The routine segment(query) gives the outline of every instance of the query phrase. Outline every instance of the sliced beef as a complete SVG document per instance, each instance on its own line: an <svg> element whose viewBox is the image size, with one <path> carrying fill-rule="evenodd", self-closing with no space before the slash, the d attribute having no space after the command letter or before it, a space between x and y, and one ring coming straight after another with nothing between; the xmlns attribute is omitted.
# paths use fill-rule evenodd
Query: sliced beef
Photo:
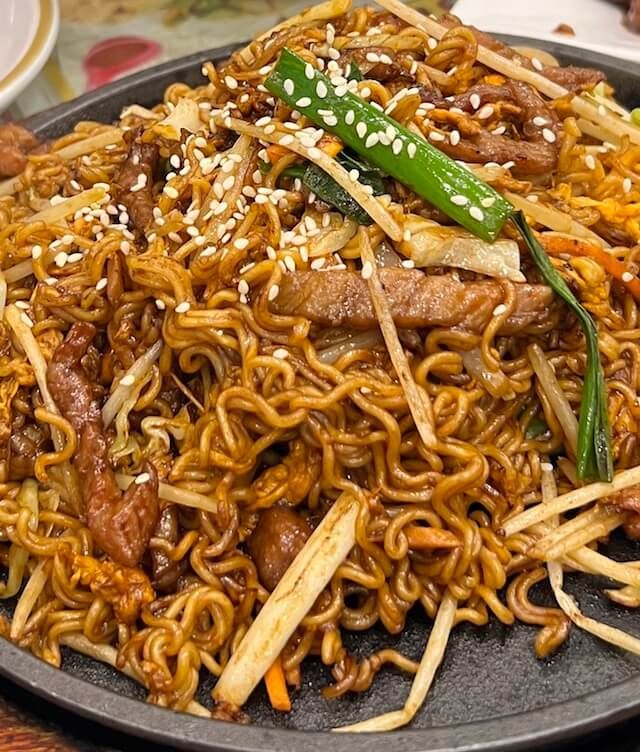
<svg viewBox="0 0 640 752"><path fill-rule="evenodd" d="M169 505L163 509L153 534L150 549L154 587L162 592L171 589L177 580L186 568L186 561L172 561L162 547L155 545L153 539L162 539L174 547L179 541L179 528L178 511L176 505Z"/></svg>
<svg viewBox="0 0 640 752"><path fill-rule="evenodd" d="M537 72L572 92L577 92L591 88L601 81L606 80L606 76L602 71L595 69L570 66L565 67L543 66L542 70ZM509 59L518 58L523 66L531 70L535 70L529 58L519 54L513 49L473 26L466 27L471 29L479 44ZM440 23L450 29L463 24L455 15L447 14L440 19Z"/></svg>
<svg viewBox="0 0 640 752"><path fill-rule="evenodd" d="M394 268L381 268L379 273L396 325L402 328L437 327L457 327L478 333L482 332L492 318L494 308L503 301L503 291L499 282L494 280L462 282L450 274L429 276L420 271ZM374 328L378 324L366 281L359 273L348 271L310 271L283 274L278 297L271 304L273 311L281 314L302 316L324 326L341 326L361 329ZM551 289L542 285L515 284L516 296L515 309L501 330L502 334L512 334L546 318L553 295Z"/></svg>
<svg viewBox="0 0 640 752"><path fill-rule="evenodd" d="M273 590L304 545L312 531L310 524L294 510L285 506L278 506L265 509L261 514L257 525L247 542L247 546L257 568L260 581L268 591Z"/></svg>
<svg viewBox="0 0 640 752"><path fill-rule="evenodd" d="M9 123L0 126L0 176L15 176L23 171L27 162L27 154L40 145L38 138L28 130L17 124Z"/></svg>
<svg viewBox="0 0 640 752"><path fill-rule="evenodd" d="M157 144L153 143L145 143L141 141L142 128L126 132L125 138L129 147L127 155L124 161L120 166L114 178L115 198L126 207L132 227L142 233L151 225L153 218L154 199L153 194L154 177L158 162L159 152Z"/></svg>
<svg viewBox="0 0 640 752"><path fill-rule="evenodd" d="M144 482L132 484L123 494L118 487L108 457L107 440L99 406L93 396L92 385L81 363L96 333L94 325L80 321L72 326L65 340L55 352L48 368L47 379L52 395L64 417L71 423L78 437L78 447L74 463L80 477L86 522L98 546L119 565L133 567L137 565L146 549L159 516L158 497L158 476L151 462L144 462L143 471L147 476Z"/></svg>
<svg viewBox="0 0 640 752"><path fill-rule="evenodd" d="M394 82L406 74L396 58L397 52L390 47L378 46L352 49L346 48L342 53L339 63L343 68L348 63L354 63L366 79L376 80L382 83ZM377 62L374 56L383 60ZM387 58L392 61L389 64Z"/></svg>

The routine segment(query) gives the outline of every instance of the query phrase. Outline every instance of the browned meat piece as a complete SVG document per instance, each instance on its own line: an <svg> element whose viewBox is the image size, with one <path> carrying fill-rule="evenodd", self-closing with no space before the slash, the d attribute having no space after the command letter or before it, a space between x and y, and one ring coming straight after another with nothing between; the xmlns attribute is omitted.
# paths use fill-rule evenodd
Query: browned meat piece
<svg viewBox="0 0 640 752"><path fill-rule="evenodd" d="M39 145L39 141L35 135L20 125L9 123L0 126L0 176L12 176L17 175L24 170L27 160L27 154Z"/></svg>
<svg viewBox="0 0 640 752"><path fill-rule="evenodd" d="M640 540L640 486L636 485L607 496L604 501L607 506L614 508L619 511L625 511L630 512L624 525L624 529L627 535L634 540Z"/></svg>
<svg viewBox="0 0 640 752"><path fill-rule="evenodd" d="M394 82L406 74L396 60L396 52L392 48L381 46L374 46L366 48L345 49L338 64L343 67L348 63L355 63L365 78L374 80L384 83ZM377 56L382 61L376 61L372 56ZM387 59L391 60L390 64Z"/></svg>
<svg viewBox="0 0 640 752"><path fill-rule="evenodd" d="M552 152L557 153L559 146L558 138L560 134L560 130L557 117L534 88L526 83L511 80L507 83L507 87L510 92L512 101L518 106L521 112L520 120L524 137L529 141L540 142L544 143ZM558 140L553 144L548 144L544 138L543 133L545 129L551 130Z"/></svg>
<svg viewBox="0 0 640 752"><path fill-rule="evenodd" d="M471 99L472 95L478 95L481 105L503 101L509 101L512 95L510 90L506 85L502 86L486 84L476 84L463 93L447 98L436 89L429 89L425 87L420 87L420 96L422 101L430 103L440 108L450 109L452 106L463 110L464 112L471 113L475 111L471 103Z"/></svg>
<svg viewBox="0 0 640 752"><path fill-rule="evenodd" d="M544 66L541 72L544 76L573 92L589 89L600 81L605 80L607 76L599 70L588 68ZM531 70L535 70L528 57L519 54L508 46L497 40L487 33L479 30L471 25L467 27L471 29L479 44L509 59L518 58L523 66ZM459 26L463 23L455 16L448 14L439 19L441 23L448 28Z"/></svg>
<svg viewBox="0 0 640 752"><path fill-rule="evenodd" d="M499 282L492 280L469 282L458 281L452 274L427 276L420 271L397 268L381 268L379 272L396 325L402 328L437 327L455 327L481 333L490 321L495 307L503 301L502 287ZM346 271L311 271L285 274L281 280L279 296L270 304L276 313L301 316L319 324L364 329L376 327L377 321L367 283L358 272ZM544 319L553 297L551 289L541 285L515 284L516 294L515 309L501 330L501 334L512 334Z"/></svg>
<svg viewBox="0 0 640 752"><path fill-rule="evenodd" d="M116 199L126 207L132 227L142 233L148 228L153 219L154 200L153 195L154 174L156 170L159 154L158 146L154 143L144 143L140 141L142 129L127 132L125 137L129 146L128 154L115 176L114 181Z"/></svg>
<svg viewBox="0 0 640 752"><path fill-rule="evenodd" d="M73 462L80 477L84 506L84 516L98 546L116 562L129 567L136 566L146 549L158 519L158 480L156 470L150 462L145 462L143 470L148 476L144 482L132 484L123 494L118 488L113 471L109 463L106 436L99 407L93 396L91 383L80 363L95 335L95 326L80 321L72 326L64 342L55 352L48 368L47 379L52 395L63 415L72 425L78 436L78 449Z"/></svg>
<svg viewBox="0 0 640 752"><path fill-rule="evenodd" d="M23 427L13 427L10 442L10 453L9 480L17 481L34 476L34 465L38 455L42 453L47 440L42 431L36 425L28 425Z"/></svg>
<svg viewBox="0 0 640 752"><path fill-rule="evenodd" d="M153 539L162 539L172 546L176 545L179 539L179 528L178 511L176 505L169 505L163 509L153 534L150 549L154 586L159 590L164 591L173 587L176 581L186 569L186 562L182 560L177 562L170 559L165 549L154 544Z"/></svg>
<svg viewBox="0 0 640 752"><path fill-rule="evenodd" d="M256 527L247 542L247 546L258 571L260 581L270 592L274 589L311 534L312 529L309 523L291 508L285 506L269 507L263 511Z"/></svg>

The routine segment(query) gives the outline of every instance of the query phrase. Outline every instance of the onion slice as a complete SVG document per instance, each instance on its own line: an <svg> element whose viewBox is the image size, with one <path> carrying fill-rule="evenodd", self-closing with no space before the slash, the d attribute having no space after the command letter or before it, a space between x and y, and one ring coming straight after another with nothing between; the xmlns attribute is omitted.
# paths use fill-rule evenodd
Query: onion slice
<svg viewBox="0 0 640 752"><path fill-rule="evenodd" d="M159 486L158 494L161 499L180 505L198 509L214 514L219 511L218 504L207 496L199 493L171 485L160 481ZM135 481L134 476L118 473L116 476L116 481L120 489L124 491Z"/></svg>
<svg viewBox="0 0 640 752"><path fill-rule="evenodd" d="M269 597L228 662L213 691L213 697L218 702L242 706L283 649L290 637L313 605L317 597L342 563L355 543L355 528L359 505L352 493L343 492L321 521Z"/></svg>

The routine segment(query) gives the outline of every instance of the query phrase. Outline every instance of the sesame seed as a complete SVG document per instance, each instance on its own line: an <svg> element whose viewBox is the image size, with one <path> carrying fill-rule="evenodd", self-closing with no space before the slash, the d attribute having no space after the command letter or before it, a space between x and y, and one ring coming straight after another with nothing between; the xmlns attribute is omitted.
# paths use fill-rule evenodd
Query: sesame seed
<svg viewBox="0 0 640 752"><path fill-rule="evenodd" d="M633 274L627 271L626 271L622 274L622 278L621 276L623 282L627 283L631 282L634 278Z"/></svg>
<svg viewBox="0 0 640 752"><path fill-rule="evenodd" d="M470 97L469 101L471 106L474 110L476 110L480 107L481 101L480 97L477 93L473 93Z"/></svg>
<svg viewBox="0 0 640 752"><path fill-rule="evenodd" d="M469 213L472 218L480 222L484 220L484 213L479 207L473 206L469 209Z"/></svg>
<svg viewBox="0 0 640 752"><path fill-rule="evenodd" d="M126 374L121 378L120 383L120 385L125 386L132 386L135 382L135 378L133 374Z"/></svg>
<svg viewBox="0 0 640 752"><path fill-rule="evenodd" d="M540 127L544 126L548 124L548 119L542 116L535 116L532 121L535 126Z"/></svg>
<svg viewBox="0 0 640 752"><path fill-rule="evenodd" d="M75 252L77 253L70 254L68 257L68 262L71 263L75 263L83 259L83 254L81 253Z"/></svg>
<svg viewBox="0 0 640 752"><path fill-rule="evenodd" d="M450 198L452 204L459 206L465 206L468 202L468 198L462 195L455 195Z"/></svg>
<svg viewBox="0 0 640 752"><path fill-rule="evenodd" d="M73 235L67 234L66 234L62 236L61 241L62 243L66 245L70 245L72 244L74 240Z"/></svg>
<svg viewBox="0 0 640 752"><path fill-rule="evenodd" d="M311 101L310 97L302 97L296 101L296 107L301 108L305 108L310 106L311 105Z"/></svg>
<svg viewBox="0 0 640 752"><path fill-rule="evenodd" d="M544 472L553 472L553 465L550 463L546 462L542 462L540 465L541 470Z"/></svg>
<svg viewBox="0 0 640 752"><path fill-rule="evenodd" d="M135 478L134 483L137 485L141 485L148 482L151 478L150 474L146 472L140 474Z"/></svg>
<svg viewBox="0 0 640 752"><path fill-rule="evenodd" d="M39 245L34 245L32 248L31 253L33 260L35 260L39 259L42 255L42 247Z"/></svg>
<svg viewBox="0 0 640 752"><path fill-rule="evenodd" d="M406 228L403 232L403 241L407 242L411 240L412 236L411 230Z"/></svg>
<svg viewBox="0 0 640 752"><path fill-rule="evenodd" d="M318 80L316 87L316 93L318 97L322 99L326 97L328 93L328 89L323 80Z"/></svg>
<svg viewBox="0 0 640 752"><path fill-rule="evenodd" d="M533 203L537 203L539 199L539 197L538 196L534 194L531 194L526 197L529 202Z"/></svg>
<svg viewBox="0 0 640 752"><path fill-rule="evenodd" d="M501 125L492 130L491 133L495 135L503 135L506 131L506 126L502 125Z"/></svg>
<svg viewBox="0 0 640 752"><path fill-rule="evenodd" d="M185 313L190 310L191 306L190 302L188 301L184 301L180 303L175 307L175 312L179 314L184 313Z"/></svg>
<svg viewBox="0 0 640 752"><path fill-rule="evenodd" d="M441 142L445 140L445 136L444 134L437 131L430 131L429 134L429 140L436 142Z"/></svg>
<svg viewBox="0 0 640 752"><path fill-rule="evenodd" d="M402 266L407 269L411 269L415 268L415 262L411 259L404 259L401 263Z"/></svg>
<svg viewBox="0 0 640 752"><path fill-rule="evenodd" d="M292 96L294 92L295 88L295 86L293 80L289 79L285 79L283 86L285 92L288 96Z"/></svg>
<svg viewBox="0 0 640 752"><path fill-rule="evenodd" d="M373 274L373 267L370 261L365 261L362 267L361 271L361 275L363 279L367 280L371 278Z"/></svg>
<svg viewBox="0 0 640 752"><path fill-rule="evenodd" d="M70 182L70 186L75 190L81 191L82 189L81 185L79 184L77 180L73 179Z"/></svg>
<svg viewBox="0 0 640 752"><path fill-rule="evenodd" d="M450 134L449 139L451 144L455 146L455 145L459 144L461 138L460 134L458 130L453 130Z"/></svg>
<svg viewBox="0 0 640 752"><path fill-rule="evenodd" d="M208 77L208 74L207 67L203 65L201 68L201 74L206 77Z"/></svg>
<svg viewBox="0 0 640 752"><path fill-rule="evenodd" d="M365 86L359 92L361 97L366 99L366 98L370 97L371 93L371 89L367 86Z"/></svg>
<svg viewBox="0 0 640 752"><path fill-rule="evenodd" d="M503 169L508 170L515 166L515 162L513 161L506 161L502 166Z"/></svg>
<svg viewBox="0 0 640 752"><path fill-rule="evenodd" d="M584 160L586 165L588 169L593 170L596 168L596 162L594 156L590 154L587 154Z"/></svg>
<svg viewBox="0 0 640 752"><path fill-rule="evenodd" d="M478 111L477 116L480 119L488 119L493 116L494 112L494 107L488 104L484 106Z"/></svg>
<svg viewBox="0 0 640 752"><path fill-rule="evenodd" d="M327 115L323 117L323 122L329 127L334 127L337 125L338 121L337 117L334 115Z"/></svg>
<svg viewBox="0 0 640 752"><path fill-rule="evenodd" d="M180 169L182 164L180 157L176 154L173 154L170 158L170 165L176 169Z"/></svg>
<svg viewBox="0 0 640 752"><path fill-rule="evenodd" d="M64 250L55 255L54 259L54 263L60 268L64 267L68 260L68 256Z"/></svg>
<svg viewBox="0 0 640 752"><path fill-rule="evenodd" d="M293 272L297 269L296 268L295 262L292 256L287 256L284 258L284 262L285 266L289 271Z"/></svg>
<svg viewBox="0 0 640 752"><path fill-rule="evenodd" d="M553 143L556 141L556 137L555 133L551 130L547 128L543 128L543 138L549 143Z"/></svg>
<svg viewBox="0 0 640 752"><path fill-rule="evenodd" d="M203 249L203 250L200 255L203 258L209 257L213 255L217 252L217 247L215 246L208 246L207 248Z"/></svg>
<svg viewBox="0 0 640 752"><path fill-rule="evenodd" d="M242 279L238 284L238 292L243 295L246 295L249 291L249 286L246 280Z"/></svg>
<svg viewBox="0 0 640 752"><path fill-rule="evenodd" d="M238 82L233 76L227 75L224 79L225 84L228 88L233 90L238 88Z"/></svg>
<svg viewBox="0 0 640 752"><path fill-rule="evenodd" d="M356 126L356 132L357 134L361 139L365 137L367 132L367 127L365 123L363 122L358 122Z"/></svg>
<svg viewBox="0 0 640 752"><path fill-rule="evenodd" d="M245 238L240 238L235 240L233 244L235 248L240 249L238 250L243 250L247 248L249 244L249 240Z"/></svg>
<svg viewBox="0 0 640 752"><path fill-rule="evenodd" d="M372 133L366 138L365 143L365 148L371 148L379 143L379 135L376 133Z"/></svg>
<svg viewBox="0 0 640 752"><path fill-rule="evenodd" d="M407 147L407 153L410 159L414 158L417 152L417 147L415 143L411 142L410 142Z"/></svg>
<svg viewBox="0 0 640 752"><path fill-rule="evenodd" d="M494 204L496 200L495 197L488 196L490 197L488 197L483 198L480 202L482 206L486 208L490 208Z"/></svg>
<svg viewBox="0 0 640 752"><path fill-rule="evenodd" d="M539 59L535 57L531 57L531 63L534 68L538 71L542 71L544 66L543 65Z"/></svg>
<svg viewBox="0 0 640 752"><path fill-rule="evenodd" d="M155 304L158 310L165 310L166 306L163 300L159 299L155 299Z"/></svg>
<svg viewBox="0 0 640 752"><path fill-rule="evenodd" d="M305 75L307 79L312 80L314 80L313 79L315 75L315 70L313 66L311 64L307 63L305 67Z"/></svg>
<svg viewBox="0 0 640 752"><path fill-rule="evenodd" d="M392 146L392 153L397 156L401 153L403 146L403 141L399 138L397 138L393 141Z"/></svg>
<svg viewBox="0 0 640 752"><path fill-rule="evenodd" d="M503 304L498 304L493 310L493 315L495 316L499 316L505 313L507 309L507 307Z"/></svg>
<svg viewBox="0 0 640 752"><path fill-rule="evenodd" d="M289 357L289 351L284 348L278 348L273 351L273 357L277 359L283 360Z"/></svg>
<svg viewBox="0 0 640 752"><path fill-rule="evenodd" d="M20 300L15 303L15 307L16 307L23 310L27 310L29 309L29 305L27 302L23 301Z"/></svg>
<svg viewBox="0 0 640 752"><path fill-rule="evenodd" d="M163 188L163 193L172 199L177 199L179 195L178 191L175 187L167 185Z"/></svg>
<svg viewBox="0 0 640 752"><path fill-rule="evenodd" d="M326 261L327 260L323 257L322 257L314 259L311 263L310 266L312 270L319 270L325 265Z"/></svg>
<svg viewBox="0 0 640 752"><path fill-rule="evenodd" d="M427 47L431 50L435 49L438 45L438 40L432 37L430 37L427 42Z"/></svg>
<svg viewBox="0 0 640 752"><path fill-rule="evenodd" d="M630 178L626 177L623 181L622 185L623 191L626 195L627 194L631 191L632 187L632 182Z"/></svg>

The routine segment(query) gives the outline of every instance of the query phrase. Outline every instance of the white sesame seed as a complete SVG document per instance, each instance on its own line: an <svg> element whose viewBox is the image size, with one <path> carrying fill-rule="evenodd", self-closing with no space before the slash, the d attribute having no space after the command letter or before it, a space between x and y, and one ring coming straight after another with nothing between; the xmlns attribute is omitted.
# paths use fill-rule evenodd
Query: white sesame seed
<svg viewBox="0 0 640 752"><path fill-rule="evenodd" d="M434 130L429 132L429 140L436 142L441 142L445 140L445 136L443 133Z"/></svg>
<svg viewBox="0 0 640 752"><path fill-rule="evenodd" d="M370 261L365 261L362 267L361 271L361 275L363 279L367 280L371 278L373 274L373 267Z"/></svg>
<svg viewBox="0 0 640 752"><path fill-rule="evenodd" d="M473 109L476 110L480 107L481 101L480 96L476 93L475 93L470 96L469 101L470 104Z"/></svg>
<svg viewBox="0 0 640 752"><path fill-rule="evenodd" d="M366 138L365 143L365 148L371 148L379 143L379 135L376 133L372 133Z"/></svg>
<svg viewBox="0 0 640 752"><path fill-rule="evenodd" d="M462 195L455 195L450 198L452 204L459 206L465 206L468 202L468 198Z"/></svg>
<svg viewBox="0 0 640 752"><path fill-rule="evenodd" d="M410 142L407 147L407 153L410 159L414 158L417 152L417 147L415 143L411 142Z"/></svg>
<svg viewBox="0 0 640 752"><path fill-rule="evenodd" d="M473 206L469 208L469 213L472 218L480 222L484 220L484 213L479 207Z"/></svg>
<svg viewBox="0 0 640 752"><path fill-rule="evenodd" d="M155 304L158 310L165 310L166 306L163 300L159 299L155 299Z"/></svg>
<svg viewBox="0 0 640 752"><path fill-rule="evenodd" d="M313 79L315 75L315 70L313 66L311 64L307 63L305 67L305 75L307 79L312 80L314 80Z"/></svg>
<svg viewBox="0 0 640 752"><path fill-rule="evenodd" d="M295 88L295 85L292 79L285 79L283 86L285 92L288 96L292 96L294 92Z"/></svg>
<svg viewBox="0 0 640 752"><path fill-rule="evenodd" d="M42 255L42 247L39 245L34 245L32 248L31 253L33 260L35 260L39 259Z"/></svg>
<svg viewBox="0 0 640 752"><path fill-rule="evenodd" d="M430 50L431 50L435 49L438 45L438 40L432 37L430 37L427 41L427 45Z"/></svg>
<svg viewBox="0 0 640 752"><path fill-rule="evenodd" d="M621 277L623 282L627 283L631 282L634 278L633 274L627 271L623 272L622 277Z"/></svg>
<svg viewBox="0 0 640 752"><path fill-rule="evenodd" d="M246 280L242 279L238 284L238 292L243 295L244 295L248 294L249 290L249 286Z"/></svg>
<svg viewBox="0 0 640 752"><path fill-rule="evenodd" d="M121 379L119 383L123 386L132 386L135 382L135 376L132 374L125 374Z"/></svg>
<svg viewBox="0 0 640 752"><path fill-rule="evenodd" d="M151 477L149 473L145 472L140 474L135 478L134 483L137 485L141 485L150 481Z"/></svg>
<svg viewBox="0 0 640 752"><path fill-rule="evenodd" d="M593 170L596 168L596 163L595 158L592 154L587 154L584 160L586 165L588 169Z"/></svg>
<svg viewBox="0 0 640 752"><path fill-rule="evenodd" d="M224 79L225 84L228 88L233 90L238 88L238 82L233 76L227 75Z"/></svg>
<svg viewBox="0 0 640 752"><path fill-rule="evenodd" d="M455 145L459 144L461 138L460 134L458 130L453 130L450 134L449 139L451 144L455 146Z"/></svg>
<svg viewBox="0 0 640 752"><path fill-rule="evenodd" d="M397 138L393 141L392 146L392 153L396 156L398 156L401 152L403 147L403 143L401 139Z"/></svg>
<svg viewBox="0 0 640 752"><path fill-rule="evenodd" d="M527 200L532 203L536 203L539 201L539 197L537 195L533 194L530 194L526 196Z"/></svg>
<svg viewBox="0 0 640 752"><path fill-rule="evenodd" d="M539 59L535 57L531 57L531 63L534 68L538 71L542 71L544 66L543 65Z"/></svg>
<svg viewBox="0 0 640 752"><path fill-rule="evenodd" d="M83 254L78 252L74 253L73 253L68 256L68 262L71 263L75 263L83 259Z"/></svg>
<svg viewBox="0 0 640 752"><path fill-rule="evenodd" d="M60 268L64 267L68 260L68 256L66 252L62 251L55 255L54 259L54 263Z"/></svg>
<svg viewBox="0 0 640 752"><path fill-rule="evenodd" d="M61 242L66 245L70 245L73 243L74 239L73 235L69 234L62 235Z"/></svg>
<svg viewBox="0 0 640 752"><path fill-rule="evenodd" d="M174 187L166 184L163 190L163 193L172 199L177 199L179 195L179 194L178 190Z"/></svg>
<svg viewBox="0 0 640 752"><path fill-rule="evenodd" d="M401 263L402 266L407 269L411 269L415 268L415 262L411 259L404 259Z"/></svg>
<svg viewBox="0 0 640 752"><path fill-rule="evenodd" d="M318 97L322 99L326 97L328 93L328 89L323 80L318 80L316 87L316 93Z"/></svg>
<svg viewBox="0 0 640 752"><path fill-rule="evenodd" d="M171 166L175 168L176 169L180 169L182 164L180 157L177 154L173 154L170 158L169 162L170 162Z"/></svg>
<svg viewBox="0 0 640 752"><path fill-rule="evenodd" d="M371 95L371 90L368 86L364 86L359 92L361 97L365 99L369 98Z"/></svg>
<svg viewBox="0 0 640 752"><path fill-rule="evenodd" d="M483 207L488 208L489 208L494 205L495 201L496 201L495 197L493 197L489 196L482 199L480 203Z"/></svg>
<svg viewBox="0 0 640 752"><path fill-rule="evenodd" d="M184 313L185 313L190 310L191 306L190 302L188 301L184 301L180 303L175 307L175 312L179 314Z"/></svg>
<svg viewBox="0 0 640 752"><path fill-rule="evenodd" d="M541 470L544 472L553 472L553 465L550 463L546 462L542 462L540 465Z"/></svg>
<svg viewBox="0 0 640 752"><path fill-rule="evenodd" d="M498 304L493 310L493 315L495 316L499 316L505 313L507 309L507 307L503 304Z"/></svg>
<svg viewBox="0 0 640 752"><path fill-rule="evenodd" d="M627 194L631 191L632 187L632 182L630 178L626 177L623 181L622 185L623 191L626 195Z"/></svg>
<svg viewBox="0 0 640 752"><path fill-rule="evenodd" d="M273 357L277 359L283 360L289 357L289 351L284 348L278 348L273 351Z"/></svg>
<svg viewBox="0 0 640 752"><path fill-rule="evenodd" d="M535 116L532 121L535 126L540 127L544 126L548 124L548 119L542 116Z"/></svg>
<svg viewBox="0 0 640 752"><path fill-rule="evenodd" d="M289 255L284 257L284 263L288 271L293 272L297 269L296 268L295 262L292 256Z"/></svg>
<svg viewBox="0 0 640 752"><path fill-rule="evenodd" d="M322 257L314 259L311 263L310 266L312 270L319 270L325 265L326 261L327 260L323 257Z"/></svg>
<svg viewBox="0 0 640 752"><path fill-rule="evenodd" d="M217 252L217 247L215 246L208 246L207 248L203 249L200 255L200 257L204 258L209 257L213 255Z"/></svg>
<svg viewBox="0 0 640 752"><path fill-rule="evenodd" d="M556 136L554 132L548 128L544 128L543 131L543 138L549 143L554 143L556 140Z"/></svg>
<svg viewBox="0 0 640 752"><path fill-rule="evenodd" d="M488 119L493 116L494 112L494 107L489 104L483 106L477 113L477 117L480 119Z"/></svg>
<svg viewBox="0 0 640 752"><path fill-rule="evenodd" d="M20 300L15 303L15 307L16 307L23 310L28 310L30 306L29 307L29 303Z"/></svg>
<svg viewBox="0 0 640 752"><path fill-rule="evenodd" d="M367 127L365 123L361 121L356 124L356 132L358 136L362 139L365 138L367 131Z"/></svg>
<svg viewBox="0 0 640 752"><path fill-rule="evenodd" d="M24 324L30 328L34 326L34 323L28 315L24 312L23 311L20 315L20 319Z"/></svg>

